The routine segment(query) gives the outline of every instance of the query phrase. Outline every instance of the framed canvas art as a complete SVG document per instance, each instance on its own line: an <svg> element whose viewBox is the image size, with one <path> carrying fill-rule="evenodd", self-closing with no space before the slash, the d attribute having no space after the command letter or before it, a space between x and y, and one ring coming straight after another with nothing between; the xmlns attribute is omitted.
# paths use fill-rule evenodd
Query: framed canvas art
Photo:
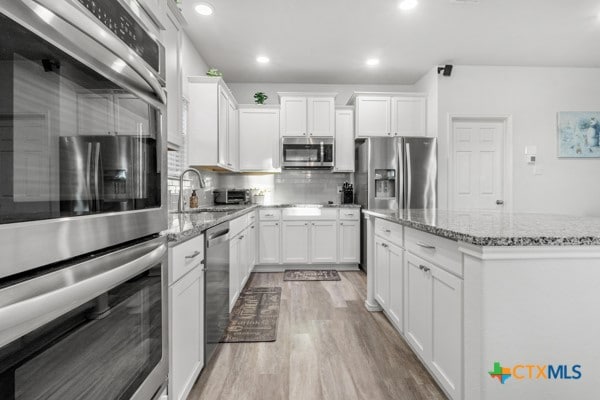
<svg viewBox="0 0 600 400"><path fill-rule="evenodd" d="M558 157L575 158L600 158L600 112L558 112Z"/></svg>

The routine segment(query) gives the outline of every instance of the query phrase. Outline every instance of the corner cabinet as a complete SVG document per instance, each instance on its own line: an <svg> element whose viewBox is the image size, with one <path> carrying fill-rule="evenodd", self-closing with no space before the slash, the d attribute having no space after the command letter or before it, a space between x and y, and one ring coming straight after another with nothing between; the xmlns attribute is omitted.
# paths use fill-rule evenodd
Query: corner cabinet
<svg viewBox="0 0 600 400"><path fill-rule="evenodd" d="M189 84L189 109L188 114L189 118L188 139L188 164L192 166L205 167L211 167L217 169L231 171L237 171L238 165L239 149L238 105L230 91L221 77L198 76L188 78Z"/></svg>
<svg viewBox="0 0 600 400"><path fill-rule="evenodd" d="M334 137L335 133L335 101L336 93L287 93L278 93L281 105L280 128L280 136L303 137L315 136L316 137Z"/></svg>
<svg viewBox="0 0 600 400"><path fill-rule="evenodd" d="M272 172L280 168L279 155L279 123L280 115L279 106L268 106L240 105L238 112L239 118L239 148L243 150L239 152L239 170L245 172Z"/></svg>
<svg viewBox="0 0 600 400"><path fill-rule="evenodd" d="M356 92L349 101L349 105L355 105L356 115L356 137L377 137L400 136L427 136L427 125L426 106L427 98L425 93L370 93Z"/></svg>

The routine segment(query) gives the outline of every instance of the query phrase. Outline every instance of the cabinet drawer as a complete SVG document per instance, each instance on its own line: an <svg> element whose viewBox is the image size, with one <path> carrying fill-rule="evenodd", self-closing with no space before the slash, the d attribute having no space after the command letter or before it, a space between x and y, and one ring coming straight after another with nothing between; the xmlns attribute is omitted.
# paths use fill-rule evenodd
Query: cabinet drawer
<svg viewBox="0 0 600 400"><path fill-rule="evenodd" d="M339 216L340 220L359 220L360 218L360 209L347 209L341 208L339 211Z"/></svg>
<svg viewBox="0 0 600 400"><path fill-rule="evenodd" d="M259 218L261 221L264 220L279 220L281 216L281 211L278 209L262 209L260 210L259 211Z"/></svg>
<svg viewBox="0 0 600 400"><path fill-rule="evenodd" d="M398 246L403 247L403 228L401 225L388 221L381 219L375 219L375 234L383 238L388 240L394 244Z"/></svg>
<svg viewBox="0 0 600 400"><path fill-rule="evenodd" d="M179 280L183 276L195 267L199 265L204 259L204 235L201 235L169 249L169 285Z"/></svg>
<svg viewBox="0 0 600 400"><path fill-rule="evenodd" d="M303 207L283 208L282 217L283 220L337 220L338 210L334 208Z"/></svg>
<svg viewBox="0 0 600 400"><path fill-rule="evenodd" d="M229 235L231 239L232 238L240 233L248 224L248 220L247 215L243 215L231 221L230 222L229 228L230 230Z"/></svg>
<svg viewBox="0 0 600 400"><path fill-rule="evenodd" d="M445 269L454 274L462 277L463 273L462 268L462 259L461 254L458 249L458 242L454 241L431 234L410 228L405 228L405 246L406 250Z"/></svg>

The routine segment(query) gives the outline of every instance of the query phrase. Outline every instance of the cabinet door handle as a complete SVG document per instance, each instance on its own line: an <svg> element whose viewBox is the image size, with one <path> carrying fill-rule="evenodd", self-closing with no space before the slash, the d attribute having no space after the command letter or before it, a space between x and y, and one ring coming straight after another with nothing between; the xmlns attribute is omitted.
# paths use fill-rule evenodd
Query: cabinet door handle
<svg viewBox="0 0 600 400"><path fill-rule="evenodd" d="M185 255L185 259L192 259L196 257L202 253L200 251L196 251L190 255L186 256Z"/></svg>
<svg viewBox="0 0 600 400"><path fill-rule="evenodd" d="M244 235L243 235L239 237L239 240L242 240L244 237Z"/></svg>
<svg viewBox="0 0 600 400"><path fill-rule="evenodd" d="M265 214L265 217L272 217L275 215L273 214Z"/></svg>
<svg viewBox="0 0 600 400"><path fill-rule="evenodd" d="M252 226L251 229L255 229L255 226Z"/></svg>
<svg viewBox="0 0 600 400"><path fill-rule="evenodd" d="M339 224L343 226L343 222L342 222Z"/></svg>
<svg viewBox="0 0 600 400"><path fill-rule="evenodd" d="M306 226L309 224L307 223L303 224Z"/></svg>
<svg viewBox="0 0 600 400"><path fill-rule="evenodd" d="M380 245L385 248L388 248L389 246L387 244L383 243Z"/></svg>
<svg viewBox="0 0 600 400"><path fill-rule="evenodd" d="M345 213L346 216L354 216L354 214L352 213Z"/></svg>
<svg viewBox="0 0 600 400"><path fill-rule="evenodd" d="M415 243L422 248L431 249L435 250L436 248L436 247L429 244L424 243L420 242Z"/></svg>
<svg viewBox="0 0 600 400"><path fill-rule="evenodd" d="M419 265L419 269L425 272L429 272L430 270L431 269L423 265Z"/></svg>
<svg viewBox="0 0 600 400"><path fill-rule="evenodd" d="M280 224L276 223L274 224L277 226Z"/></svg>
<svg viewBox="0 0 600 400"><path fill-rule="evenodd" d="M391 233L391 230L390 229L386 229L385 232L387 233Z"/></svg>

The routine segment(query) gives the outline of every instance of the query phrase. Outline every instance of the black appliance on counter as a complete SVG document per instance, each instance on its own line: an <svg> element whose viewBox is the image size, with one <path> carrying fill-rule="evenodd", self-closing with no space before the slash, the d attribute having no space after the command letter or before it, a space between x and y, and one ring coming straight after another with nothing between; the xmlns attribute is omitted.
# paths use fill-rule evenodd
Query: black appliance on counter
<svg viewBox="0 0 600 400"><path fill-rule="evenodd" d="M346 181L343 185L342 190L342 204L354 204L354 196L353 185L347 182Z"/></svg>
<svg viewBox="0 0 600 400"><path fill-rule="evenodd" d="M249 189L218 189L213 191L214 199L214 203L219 205L234 204L249 204L251 199L251 194Z"/></svg>

